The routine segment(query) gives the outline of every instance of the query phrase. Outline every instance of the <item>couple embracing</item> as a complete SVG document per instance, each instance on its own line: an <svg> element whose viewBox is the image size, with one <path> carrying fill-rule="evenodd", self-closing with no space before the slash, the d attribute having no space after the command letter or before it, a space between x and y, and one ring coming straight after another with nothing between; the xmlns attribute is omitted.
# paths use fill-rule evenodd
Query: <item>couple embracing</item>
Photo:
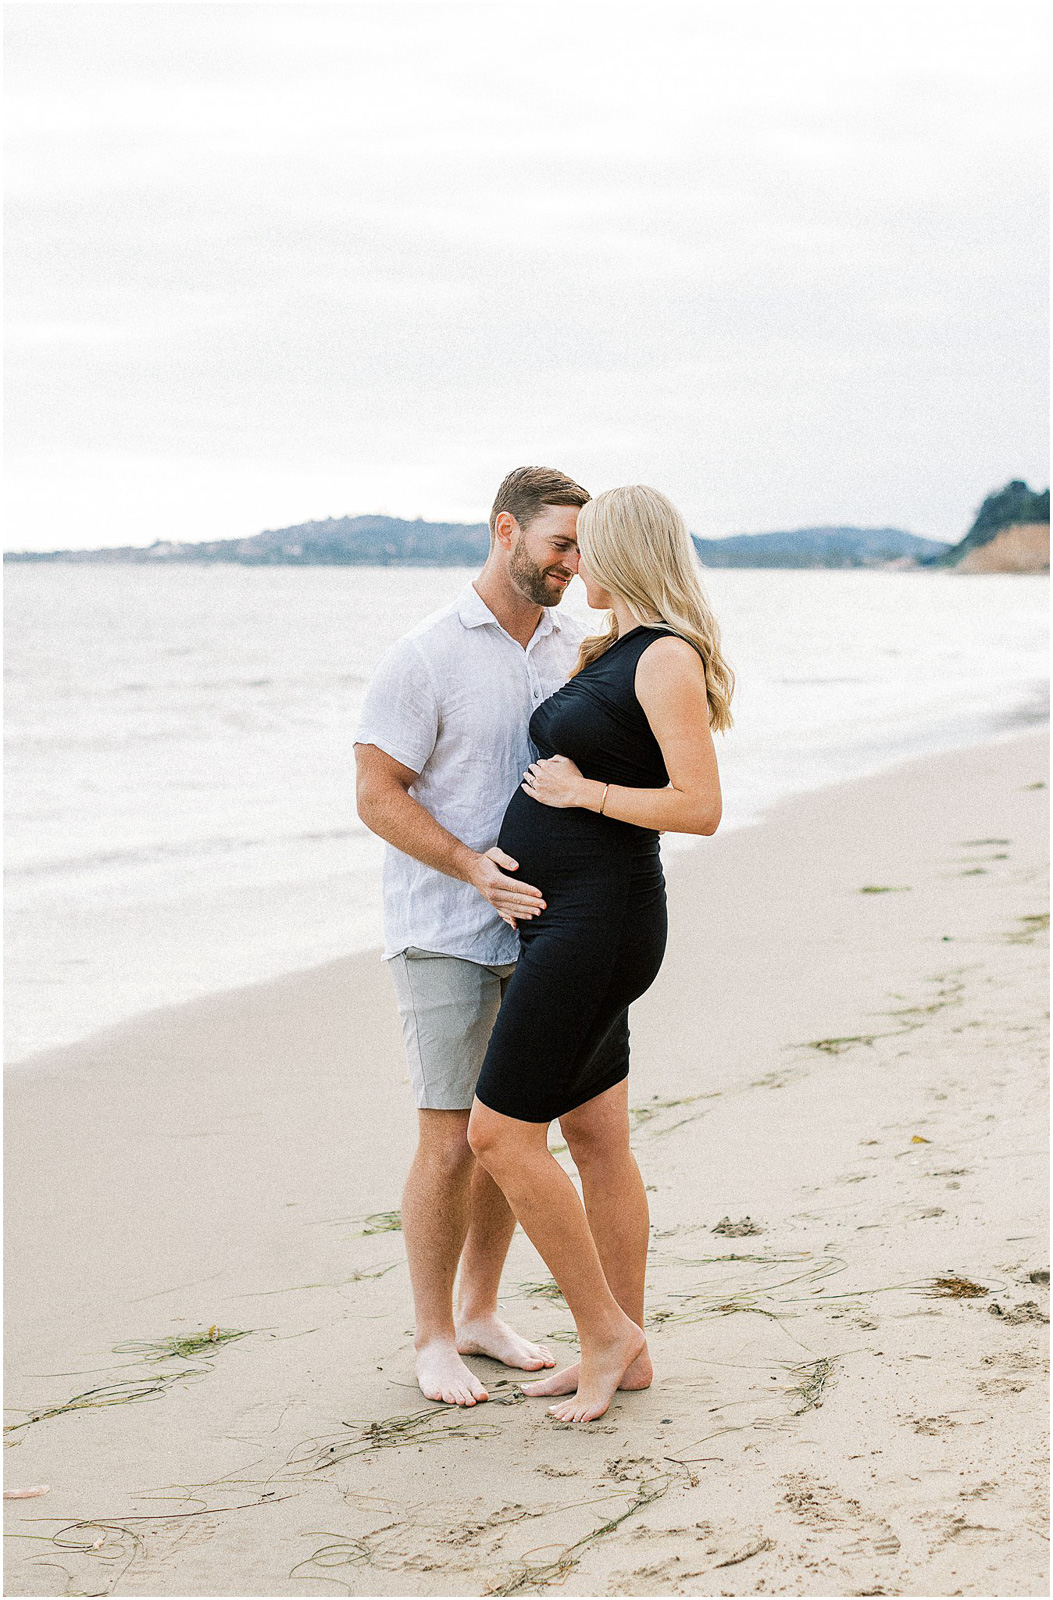
<svg viewBox="0 0 1053 1600"><path fill-rule="evenodd" d="M653 1374L642 1325L649 1222L644 1186L628 1141L629 1004L652 985L666 942L666 904L658 836L665 831L712 835L720 819L721 799L712 731L729 727L732 683L684 519L665 496L643 485L612 489L594 498L558 470L522 467L502 482L490 516L491 550L481 573L454 603L420 623L384 656L370 685L356 739L359 814L387 843L384 872L385 953L393 974L419 1122L419 1140L404 1194L402 1217L415 1305L417 1380L427 1398L465 1406L487 1399L485 1388L462 1358L480 1354L532 1372L556 1365L549 1351L520 1337L496 1312L500 1275L517 1220L548 1266L576 1321L581 1361L523 1386L563 1421L588 1422L604 1414L616 1390L647 1388ZM575 573L584 580L589 607L610 613L606 633L592 637L557 607ZM548 1149L548 1128L557 1119L580 1178L582 1195Z"/></svg>

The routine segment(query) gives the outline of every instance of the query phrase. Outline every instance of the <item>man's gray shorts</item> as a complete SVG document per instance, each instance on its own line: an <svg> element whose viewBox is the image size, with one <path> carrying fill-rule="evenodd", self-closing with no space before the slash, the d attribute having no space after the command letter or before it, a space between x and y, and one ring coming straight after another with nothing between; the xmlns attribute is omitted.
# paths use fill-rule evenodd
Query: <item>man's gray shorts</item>
<svg viewBox="0 0 1053 1600"><path fill-rule="evenodd" d="M418 1109L469 1110L473 1102L476 1083L505 989L516 965L487 965L411 947L388 961L395 987L411 1079Z"/></svg>

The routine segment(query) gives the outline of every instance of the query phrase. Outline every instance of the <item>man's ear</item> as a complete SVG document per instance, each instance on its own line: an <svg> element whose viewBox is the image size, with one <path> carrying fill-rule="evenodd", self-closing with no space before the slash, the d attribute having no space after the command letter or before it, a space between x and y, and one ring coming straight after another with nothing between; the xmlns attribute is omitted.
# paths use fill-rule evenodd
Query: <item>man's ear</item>
<svg viewBox="0 0 1053 1600"><path fill-rule="evenodd" d="M509 511L499 512L495 520L495 543L506 551L510 551L515 533L519 528L517 520Z"/></svg>

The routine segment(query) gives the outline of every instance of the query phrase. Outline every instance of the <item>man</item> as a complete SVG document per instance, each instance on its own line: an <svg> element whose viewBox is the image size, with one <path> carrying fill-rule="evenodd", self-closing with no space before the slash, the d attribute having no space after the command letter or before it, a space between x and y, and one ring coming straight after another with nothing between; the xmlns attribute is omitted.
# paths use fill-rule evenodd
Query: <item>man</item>
<svg viewBox="0 0 1053 1600"><path fill-rule="evenodd" d="M499 1188L475 1160L467 1141L468 1119L487 1042L519 949L514 925L544 909L542 891L508 876L518 865L495 846L505 807L534 756L527 728L534 707L565 683L577 659L582 627L554 612L577 569L576 517L590 495L560 471L535 467L513 470L499 488L490 517L491 550L482 571L454 603L426 619L385 654L370 684L356 740L358 811L368 827L387 841L384 874L385 957L391 964L418 1113L418 1145L404 1191L402 1218L415 1305L417 1378L426 1397L468 1407L488 1398L485 1388L460 1357L481 1354L526 1371L555 1365L549 1351L524 1339L497 1315L497 1288L516 1222ZM457 1312L452 1294L460 1263Z"/></svg>

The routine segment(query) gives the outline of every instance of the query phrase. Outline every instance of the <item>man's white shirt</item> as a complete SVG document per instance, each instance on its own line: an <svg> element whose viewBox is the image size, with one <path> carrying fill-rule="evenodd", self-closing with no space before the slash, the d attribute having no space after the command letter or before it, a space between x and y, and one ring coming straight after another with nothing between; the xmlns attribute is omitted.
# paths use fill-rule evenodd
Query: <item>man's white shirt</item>
<svg viewBox="0 0 1053 1600"><path fill-rule="evenodd" d="M547 607L525 650L501 625L471 584L455 602L425 619L386 652L370 680L355 743L373 744L419 775L409 792L447 831L480 853L495 845L506 806L536 754L529 737L528 722L538 705L567 681L586 630L574 619ZM388 844L385 848L383 879L385 960L412 946L491 965L516 961L519 938L474 887L428 867Z"/></svg>

